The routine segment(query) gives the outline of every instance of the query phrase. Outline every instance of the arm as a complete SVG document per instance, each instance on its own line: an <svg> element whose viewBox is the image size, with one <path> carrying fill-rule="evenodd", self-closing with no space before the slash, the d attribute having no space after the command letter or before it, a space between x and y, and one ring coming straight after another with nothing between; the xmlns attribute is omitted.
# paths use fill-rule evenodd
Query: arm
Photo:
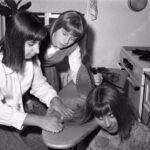
<svg viewBox="0 0 150 150"><path fill-rule="evenodd" d="M1 125L12 126L20 130L21 128L22 130L22 125L32 125L40 127L43 129L50 131L57 132L61 130L62 128L62 126L58 119L54 118L47 117L41 116L31 115L24 113L23 108L22 101L22 97L20 89L20 85L18 80L18 76L14 73L8 74L6 79L6 77L5 70L1 62L0 65L0 75L1 73L0 80L1 84L0 85L0 123ZM9 84L6 83L10 82L9 83Z"/></svg>
<svg viewBox="0 0 150 150"><path fill-rule="evenodd" d="M39 97L39 100L47 105L48 108L50 105L51 100L55 97L58 97L56 90L48 83L45 76L43 76L42 71L40 65L40 61L39 64L35 65L34 66L34 75L31 87L30 93L37 97L38 99Z"/></svg>
<svg viewBox="0 0 150 150"><path fill-rule="evenodd" d="M65 106L62 102L62 101L58 96L56 92L52 86L47 82L45 77L43 76L40 65L38 65L34 67L34 77L31 90L30 92L41 100L41 102L45 103L47 106L48 107L49 107L57 111L64 117L71 117L73 115L73 111Z"/></svg>
<svg viewBox="0 0 150 150"><path fill-rule="evenodd" d="M20 130L21 128L22 130L22 126L28 125L29 126L36 126L48 131L54 132L56 133L62 130L63 128L63 126L61 120L54 117L39 116L37 115L28 114L18 111L15 107L7 105L3 96L2 97L2 92L1 90L0 97L0 124L8 126L12 126ZM6 98L7 100L7 97Z"/></svg>
<svg viewBox="0 0 150 150"><path fill-rule="evenodd" d="M27 114L27 115L23 123L23 125L34 126L40 127L41 129L57 133L63 129L63 125L60 119L56 118L56 117L40 116L32 114Z"/></svg>
<svg viewBox="0 0 150 150"><path fill-rule="evenodd" d="M76 77L79 69L82 63L81 55L80 51L80 47L78 45L75 50L69 55L69 61L70 69L72 77L73 80L76 85Z"/></svg>

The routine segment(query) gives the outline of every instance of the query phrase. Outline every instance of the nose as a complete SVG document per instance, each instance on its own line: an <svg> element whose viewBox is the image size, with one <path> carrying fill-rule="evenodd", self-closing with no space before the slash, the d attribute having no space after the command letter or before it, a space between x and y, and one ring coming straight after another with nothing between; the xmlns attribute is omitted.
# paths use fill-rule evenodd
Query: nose
<svg viewBox="0 0 150 150"><path fill-rule="evenodd" d="M111 123L108 117L105 117L104 122L105 122L105 126L108 127L110 127Z"/></svg>
<svg viewBox="0 0 150 150"><path fill-rule="evenodd" d="M67 45L69 42L70 37L65 37L64 40L64 45Z"/></svg>
<svg viewBox="0 0 150 150"><path fill-rule="evenodd" d="M35 44L34 47L34 51L37 55L39 52L39 44Z"/></svg>

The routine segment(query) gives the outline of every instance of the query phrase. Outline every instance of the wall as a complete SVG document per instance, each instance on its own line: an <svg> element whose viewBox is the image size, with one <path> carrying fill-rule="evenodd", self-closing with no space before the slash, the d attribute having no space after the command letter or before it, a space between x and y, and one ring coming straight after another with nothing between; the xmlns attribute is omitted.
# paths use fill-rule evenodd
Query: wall
<svg viewBox="0 0 150 150"><path fill-rule="evenodd" d="M119 60L119 55L121 46L125 45L134 46L150 46L150 0L149 0L147 7L143 11L137 12L130 10L127 4L127 0L98 0L98 19L94 21L88 20L89 28L88 49L90 57L92 57L91 61L94 67L95 66L116 67ZM87 0L32 0L32 7L29 9L33 11L56 12L61 12L69 9L75 9L84 13L88 12L87 11ZM31 0L24 0L21 2L26 2Z"/></svg>
<svg viewBox="0 0 150 150"><path fill-rule="evenodd" d="M93 66L117 67L117 64L119 60L119 55L121 46L125 45L134 46L150 46L150 0L149 1L147 7L143 11L137 12L132 11L128 8L127 1L128 0L98 0L98 19L95 21L90 21L89 19L89 23L92 28L92 36L89 36L89 50L94 52L93 53Z"/></svg>
<svg viewBox="0 0 150 150"><path fill-rule="evenodd" d="M80 11L84 13L86 12L86 1L88 0L31 0L33 1L29 0L22 0L25 2L31 1L32 2L32 6L31 6L30 10L35 11L51 12L58 12L56 13L62 12L68 10L76 10Z"/></svg>

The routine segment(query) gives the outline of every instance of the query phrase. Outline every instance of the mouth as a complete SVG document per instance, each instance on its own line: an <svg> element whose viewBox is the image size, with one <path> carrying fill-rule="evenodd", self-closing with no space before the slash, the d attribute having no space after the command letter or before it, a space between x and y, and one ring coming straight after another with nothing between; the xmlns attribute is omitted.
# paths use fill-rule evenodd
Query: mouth
<svg viewBox="0 0 150 150"><path fill-rule="evenodd" d="M103 128L107 131L111 131L114 130L114 127L110 127L106 128L108 127Z"/></svg>
<svg viewBox="0 0 150 150"><path fill-rule="evenodd" d="M108 128L103 128L108 132L114 134L118 131L117 130L115 127L110 127Z"/></svg>
<svg viewBox="0 0 150 150"><path fill-rule="evenodd" d="M58 41L58 45L60 48L64 48L68 46L68 44L63 43L60 41L59 43Z"/></svg>

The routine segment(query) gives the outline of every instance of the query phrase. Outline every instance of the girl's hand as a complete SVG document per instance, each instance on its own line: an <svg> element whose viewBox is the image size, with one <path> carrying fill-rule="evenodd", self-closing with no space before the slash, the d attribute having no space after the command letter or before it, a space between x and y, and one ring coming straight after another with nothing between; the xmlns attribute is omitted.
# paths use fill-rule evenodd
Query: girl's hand
<svg viewBox="0 0 150 150"><path fill-rule="evenodd" d="M49 131L53 133L57 133L63 130L63 125L60 119L59 119L55 117L47 117L49 116L45 117L47 116L43 117L43 118L40 124L42 125L40 125L43 130Z"/></svg>
<svg viewBox="0 0 150 150"><path fill-rule="evenodd" d="M98 74L93 74L95 85L97 85L97 86L101 84L103 80L103 77L101 73L96 73Z"/></svg>
<svg viewBox="0 0 150 150"><path fill-rule="evenodd" d="M72 117L74 113L70 108L68 108L64 105L59 97L54 97L51 102L51 108L59 112L62 116L62 118L72 118Z"/></svg>

